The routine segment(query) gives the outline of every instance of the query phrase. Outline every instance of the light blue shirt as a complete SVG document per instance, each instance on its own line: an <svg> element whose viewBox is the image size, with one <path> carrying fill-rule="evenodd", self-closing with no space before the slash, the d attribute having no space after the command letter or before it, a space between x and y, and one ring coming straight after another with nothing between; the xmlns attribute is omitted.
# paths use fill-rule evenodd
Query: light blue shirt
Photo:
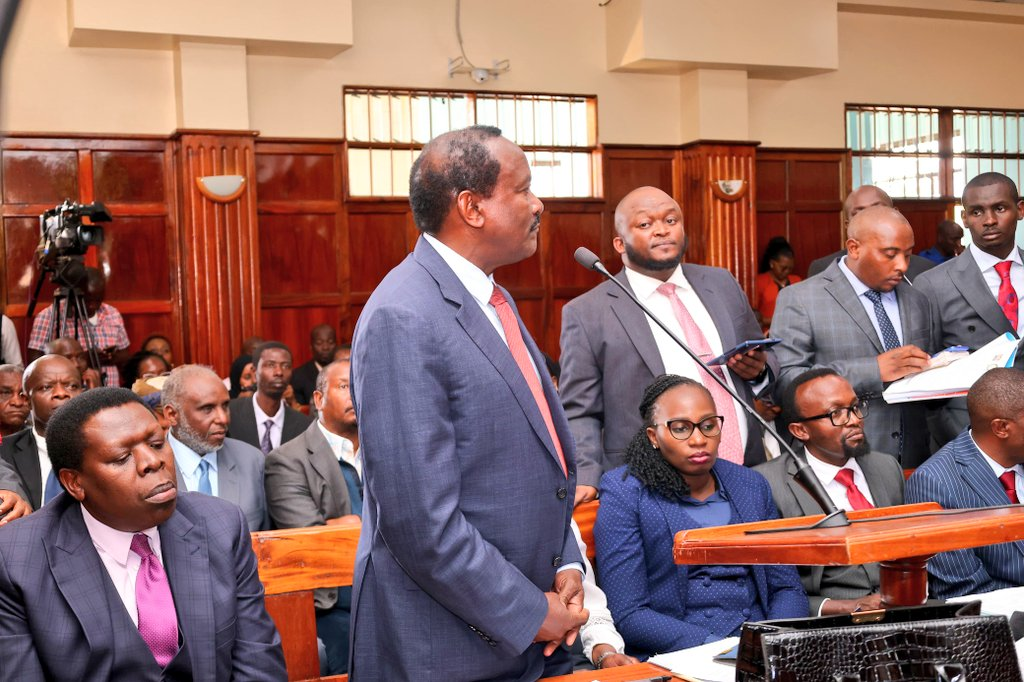
<svg viewBox="0 0 1024 682"><path fill-rule="evenodd" d="M219 496L217 450L201 456L174 437L169 429L166 440L171 447L174 454L177 471L185 483L187 491L198 491L201 471L200 461L204 459L210 463L209 478L213 497Z"/></svg>
<svg viewBox="0 0 1024 682"><path fill-rule="evenodd" d="M875 313L874 304L864 293L872 290L860 280L849 268L846 264L846 257L839 259L839 267L851 285L859 300L864 308L880 342L884 341L881 330ZM902 327L897 296L895 289L881 294L881 300L883 307L894 327L897 336L901 345L904 343Z"/></svg>

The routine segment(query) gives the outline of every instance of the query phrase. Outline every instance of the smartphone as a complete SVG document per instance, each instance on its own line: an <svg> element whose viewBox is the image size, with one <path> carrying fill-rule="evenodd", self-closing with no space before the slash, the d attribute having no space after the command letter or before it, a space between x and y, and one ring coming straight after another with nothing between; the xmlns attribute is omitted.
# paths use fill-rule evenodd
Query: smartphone
<svg viewBox="0 0 1024 682"><path fill-rule="evenodd" d="M732 357L737 354L744 353L751 350L758 350L767 348L776 345L783 340L779 338L763 338L744 341L721 355L707 362L707 364L712 366L724 364Z"/></svg>

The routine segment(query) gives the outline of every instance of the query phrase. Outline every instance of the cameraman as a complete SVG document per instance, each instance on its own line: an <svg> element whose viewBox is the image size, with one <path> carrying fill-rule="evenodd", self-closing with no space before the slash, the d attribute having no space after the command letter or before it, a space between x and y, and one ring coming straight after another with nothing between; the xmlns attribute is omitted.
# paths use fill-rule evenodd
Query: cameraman
<svg viewBox="0 0 1024 682"><path fill-rule="evenodd" d="M120 386L120 375L117 367L129 358L129 340L122 317L116 308L103 302L105 291L105 278L100 270L91 267L85 268L87 275L84 297L89 323L95 337L102 373L106 374L105 386ZM49 338L53 312L51 305L39 312L35 317L28 345L30 361L44 355ZM77 331L66 319L56 336L77 337L82 345L86 345L85 330L79 325Z"/></svg>

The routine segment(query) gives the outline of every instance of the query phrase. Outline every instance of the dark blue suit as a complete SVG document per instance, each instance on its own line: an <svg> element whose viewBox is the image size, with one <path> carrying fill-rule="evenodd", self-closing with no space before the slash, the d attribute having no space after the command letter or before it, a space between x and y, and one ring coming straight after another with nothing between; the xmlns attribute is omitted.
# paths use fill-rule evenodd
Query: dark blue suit
<svg viewBox="0 0 1024 682"><path fill-rule="evenodd" d="M1000 506L1010 504L1002 485L971 439L969 431L965 430L921 465L906 483L905 496L907 504L933 501L948 509L958 509ZM943 599L966 594L986 592L1024 585L1024 540L941 553L928 561L930 597Z"/></svg>
<svg viewBox="0 0 1024 682"><path fill-rule="evenodd" d="M648 489L633 475L622 476L628 469L624 466L606 473L601 480L602 495L594 532L601 583L617 628L623 636L630 650L639 654L666 652L703 644L712 632L687 621L689 573L701 567L674 564L672 548L675 534L682 530L701 527L686 513L684 506ZM732 504L734 518L744 523L779 518L769 486L762 475L740 466L718 459L713 470ZM753 565L751 569L757 600L766 619L808 616L808 602L797 571L793 566Z"/></svg>
<svg viewBox="0 0 1024 682"><path fill-rule="evenodd" d="M116 597L112 601L113 585L87 531L79 503L65 493L28 517L0 528L0 680L118 680L115 670L135 670L123 680L154 679L142 673L157 665L147 649L116 639L118 616L128 617L123 605ZM197 493L180 493L175 513L159 528L163 561L174 598L181 636L187 644L192 680L212 682L234 679L286 680L279 635L265 608L250 537L240 508L228 502Z"/></svg>
<svg viewBox="0 0 1024 682"><path fill-rule="evenodd" d="M540 645L532 643L548 611L544 591L551 591L557 566L582 560L570 526L575 483L573 439L539 351L520 321L520 329L537 368L571 475L567 480L536 402L513 356L475 299L433 247L421 237L413 254L389 273L373 293L359 319L353 343L352 386L359 422L364 481L363 527L356 560L352 613L353 640L351 673L353 680L535 680L550 671Z"/></svg>

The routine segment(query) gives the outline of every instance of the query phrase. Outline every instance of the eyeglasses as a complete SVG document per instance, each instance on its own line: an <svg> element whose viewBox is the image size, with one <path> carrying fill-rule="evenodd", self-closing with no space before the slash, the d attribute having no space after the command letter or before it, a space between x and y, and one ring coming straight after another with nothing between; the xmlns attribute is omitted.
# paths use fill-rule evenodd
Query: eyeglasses
<svg viewBox="0 0 1024 682"><path fill-rule="evenodd" d="M696 424L694 422L684 419L675 419L660 423L668 428L670 434L677 440L687 440L694 431L695 428L699 430L704 437L714 437L721 433L724 417L715 415L708 417ZM658 426L659 422L653 422L652 426Z"/></svg>
<svg viewBox="0 0 1024 682"><path fill-rule="evenodd" d="M836 408L826 413L808 417L797 419L796 422L803 422L827 418L830 420L833 425L838 427L848 425L851 419L851 415L855 415L858 419L863 419L868 411L868 403L862 400L854 405Z"/></svg>

